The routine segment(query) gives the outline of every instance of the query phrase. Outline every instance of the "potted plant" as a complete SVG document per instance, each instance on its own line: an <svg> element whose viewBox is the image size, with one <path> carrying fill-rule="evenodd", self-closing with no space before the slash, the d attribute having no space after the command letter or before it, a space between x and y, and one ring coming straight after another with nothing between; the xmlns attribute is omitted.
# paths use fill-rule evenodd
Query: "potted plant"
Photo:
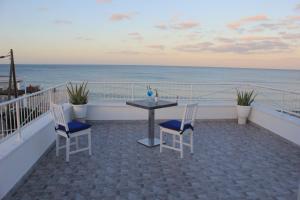
<svg viewBox="0 0 300 200"><path fill-rule="evenodd" d="M75 87L70 81L67 86L67 89L69 97L69 102L72 104L75 117L75 118L80 119L84 119L86 116L87 110L88 96L89 90L87 90L87 82L82 82L82 83L78 85L76 83Z"/></svg>
<svg viewBox="0 0 300 200"><path fill-rule="evenodd" d="M251 105L254 100L256 96L255 94L254 96L254 90L250 91L241 91L237 90L237 108L238 124L246 124L247 120L251 110Z"/></svg>

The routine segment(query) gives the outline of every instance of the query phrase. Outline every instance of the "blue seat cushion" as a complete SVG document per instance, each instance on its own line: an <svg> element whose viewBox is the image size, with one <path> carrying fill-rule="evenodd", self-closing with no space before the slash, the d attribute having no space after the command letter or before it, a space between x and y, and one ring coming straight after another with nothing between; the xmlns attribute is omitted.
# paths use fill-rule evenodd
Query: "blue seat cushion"
<svg viewBox="0 0 300 200"><path fill-rule="evenodd" d="M56 128L56 130L60 130L65 132L68 133L66 134L73 133L87 129L91 127L91 125L84 123L83 123L79 121L73 120L67 124L69 129L69 131L67 132L64 126L60 125Z"/></svg>
<svg viewBox="0 0 300 200"><path fill-rule="evenodd" d="M190 129L194 130L193 126L190 124L185 124L183 130L179 129L181 128L181 122L177 120L170 120L159 124L160 127L161 125L161 127L177 131L180 131L181 135L185 130Z"/></svg>

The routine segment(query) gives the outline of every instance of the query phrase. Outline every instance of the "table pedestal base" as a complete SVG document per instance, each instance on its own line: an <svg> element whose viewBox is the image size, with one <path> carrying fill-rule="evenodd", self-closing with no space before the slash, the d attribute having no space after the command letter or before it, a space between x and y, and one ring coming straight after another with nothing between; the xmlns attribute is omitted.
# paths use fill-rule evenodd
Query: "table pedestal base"
<svg viewBox="0 0 300 200"><path fill-rule="evenodd" d="M155 140L151 140L148 138L143 138L145 139L141 139L137 141L139 143L144 145L148 147L152 147L160 145L160 140L156 138L153 139Z"/></svg>
<svg viewBox="0 0 300 200"><path fill-rule="evenodd" d="M136 141L139 143L144 145L148 147L154 147L159 145L160 144L160 140L156 138L155 137L155 132L154 134L155 128L154 129L155 123L155 109L164 108L166 107L177 106L177 102L170 102L162 100L160 100L157 102L145 100L139 100L135 101L126 101L126 104L132 106L141 108L149 110L148 111L148 138L146 138Z"/></svg>

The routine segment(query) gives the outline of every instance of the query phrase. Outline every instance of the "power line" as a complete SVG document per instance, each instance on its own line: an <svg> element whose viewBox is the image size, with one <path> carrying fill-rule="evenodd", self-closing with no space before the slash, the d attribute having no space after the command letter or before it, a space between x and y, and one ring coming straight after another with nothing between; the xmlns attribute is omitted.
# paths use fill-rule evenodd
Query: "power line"
<svg viewBox="0 0 300 200"><path fill-rule="evenodd" d="M0 59L6 58L11 56L12 55L8 54L4 56L0 56Z"/></svg>

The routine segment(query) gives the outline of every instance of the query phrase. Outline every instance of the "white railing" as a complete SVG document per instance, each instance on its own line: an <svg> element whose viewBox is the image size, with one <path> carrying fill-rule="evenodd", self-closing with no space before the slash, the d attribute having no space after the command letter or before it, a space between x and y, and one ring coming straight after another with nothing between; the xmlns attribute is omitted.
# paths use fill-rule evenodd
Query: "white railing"
<svg viewBox="0 0 300 200"><path fill-rule="evenodd" d="M22 129L49 111L50 105L51 102L56 103L61 103L66 102L67 98L66 94L65 83L57 86L44 90L28 95L23 96L0 104L0 142L1 142L13 135L18 134L19 139L22 140Z"/></svg>
<svg viewBox="0 0 300 200"><path fill-rule="evenodd" d="M250 83L242 83L238 82L230 83L180 83L158 82L88 82L88 87L90 91L89 99L90 103L97 104L107 104L115 102L118 103L125 103L126 100L142 99L146 97L146 86L149 85L153 88L157 89L159 93L159 97L163 99L177 100L182 103L191 102L197 102L201 104L229 104L234 105L236 102L236 90L254 90L257 95L255 102L282 112L291 114L300 117L300 92L295 92L273 88ZM81 83L76 81L71 81L75 83Z"/></svg>
<svg viewBox="0 0 300 200"><path fill-rule="evenodd" d="M116 103L125 105L126 100L146 99L146 86L149 85L153 88L157 89L159 93L159 97L163 99L176 100L180 103L193 102L197 102L200 104L225 104L234 105L236 102L236 90L254 90L257 95L255 103L263 105L284 113L300 117L300 93L272 88L248 83L179 83L157 82L88 82L89 96L89 102L92 104L107 104ZM20 139L22 139L22 129L49 111L50 103L64 103L68 100L66 88L66 84L60 84L60 85L9 101L0 103L0 142L17 133ZM72 81L72 83L82 83L77 81Z"/></svg>
<svg viewBox="0 0 300 200"><path fill-rule="evenodd" d="M295 116L300 117L300 92L296 92L287 90L278 89L270 87L262 86L254 84L251 84L251 87L256 91L257 95L255 102L272 108L283 113L286 113Z"/></svg>
<svg viewBox="0 0 300 200"><path fill-rule="evenodd" d="M157 89L159 94L159 98L166 99L175 100L177 99L182 102L187 101L198 101L210 103L215 102L227 102L232 103L235 99L235 95L236 89L240 85L229 83L178 83L156 82L88 82L88 87L90 91L89 96L89 102L94 103L98 103L125 102L126 100L141 99L146 98L146 88L149 84L153 89ZM76 82L72 81L72 83L79 83L81 82Z"/></svg>

